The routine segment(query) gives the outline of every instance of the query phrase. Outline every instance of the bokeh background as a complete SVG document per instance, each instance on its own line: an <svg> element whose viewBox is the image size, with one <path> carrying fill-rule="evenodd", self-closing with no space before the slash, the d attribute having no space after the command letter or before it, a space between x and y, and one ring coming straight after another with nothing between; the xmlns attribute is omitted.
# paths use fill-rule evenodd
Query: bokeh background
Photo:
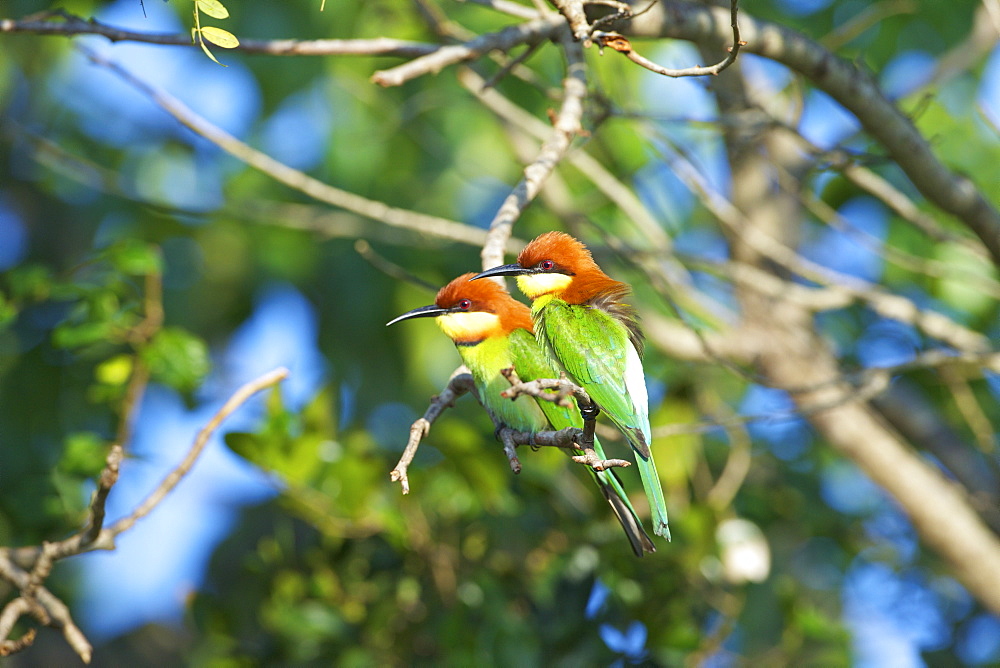
<svg viewBox="0 0 1000 668"><path fill-rule="evenodd" d="M52 584L96 647L95 665L190 663L196 665L744 665L995 665L1000 662L1000 623L922 543L904 511L851 461L829 448L785 392L720 363L687 362L654 343L646 359L653 427L692 426L654 444L668 496L675 541L637 561L586 476L558 452L524 452L522 474L511 475L486 414L467 396L435 424L411 467L409 496L388 480L412 424L459 363L453 347L428 319L385 328L391 317L432 300L433 291L384 270L392 264L434 286L480 266L479 246L342 212L272 180L182 126L147 97L75 48L82 44L175 96L201 117L295 169L365 198L485 229L534 150L523 131L499 119L461 85L454 68L391 89L375 86L369 76L401 60L354 56L280 57L214 50L224 68L193 48L18 33L0 35L0 541L15 547L61 538L83 525L94 478L120 425L124 385L136 353L154 367L108 508L111 519L127 515L183 457L196 433L239 385L282 364L292 372L280 391L256 398L229 420L179 488L107 553L91 553L58 564ZM642 230L580 172L560 167L558 183L514 227L520 240L550 229L568 229L589 244L608 273L634 284L642 316L708 331L721 330L740 302L720 266L730 258L729 241L697 193L677 173L678 154L723 196L733 188L713 81L663 78L593 47L586 52L593 92L581 146L639 198L705 302L657 286L627 248L646 249ZM840 149L893 182L945 231L946 241L921 234L891 209L844 178L827 155L817 153L791 186L837 213L835 226L803 207L795 251L809 261L898 295L996 341L998 278L966 229L925 203L849 112L786 67L747 52L728 73L789 114L783 121L820 151ZM869 72L919 127L939 158L1000 204L1000 58L997 2L757 0L744 10L809 36ZM225 28L246 39L396 38L437 41L418 9L432 6L472 32L494 31L515 20L473 3L286 2L231 2ZM999 377L980 369L946 383L937 372L920 368L894 374L893 384L911 395L910 410L931 414L975 477L983 507L996 509L1000 482L997 447ZM942 344L914 325L856 303L816 315L816 329L834 346L846 372L904 364ZM138 32L185 33L191 26L191 2L69 0L58 5L74 14ZM563 76L559 51L543 48L496 89L542 121ZM138 320L149 276L161 274L168 341L139 354L121 334ZM56 631L46 630L11 666L72 665L76 658ZM644 55L675 68L706 60L690 42L646 41ZM711 492L734 455L750 461L724 506ZM0 9L6 19L53 8L48 2L9 0ZM622 472L638 508L644 505L637 475ZM937 454L920 449L919 456L953 477ZM471 67L487 77L500 67L486 58Z"/></svg>

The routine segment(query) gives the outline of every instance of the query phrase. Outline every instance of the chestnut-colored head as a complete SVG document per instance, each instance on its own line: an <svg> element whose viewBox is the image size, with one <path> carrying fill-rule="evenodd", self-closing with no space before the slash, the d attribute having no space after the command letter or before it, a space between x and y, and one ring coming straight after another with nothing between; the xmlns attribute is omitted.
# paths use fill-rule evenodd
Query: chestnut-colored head
<svg viewBox="0 0 1000 668"><path fill-rule="evenodd" d="M536 270L540 273L559 273L571 276L590 271L600 271L591 254L584 244L568 234L557 231L550 231L539 236L527 244L518 256L517 264L526 269Z"/></svg>
<svg viewBox="0 0 1000 668"><path fill-rule="evenodd" d="M475 274L467 273L452 280L439 291L433 305L417 308L394 319L389 324L414 317L435 317L442 330L457 343L480 340L492 336L503 336L518 328L533 330L529 308L511 297L504 287L492 281L471 281Z"/></svg>
<svg viewBox="0 0 1000 668"><path fill-rule="evenodd" d="M609 277L601 270L584 244L566 233L552 231L541 235L528 244L519 254L517 265L521 270L516 274L519 288L532 300L545 295L552 295L572 304L585 304L599 298L611 298L613 302L628 293L628 286Z"/></svg>

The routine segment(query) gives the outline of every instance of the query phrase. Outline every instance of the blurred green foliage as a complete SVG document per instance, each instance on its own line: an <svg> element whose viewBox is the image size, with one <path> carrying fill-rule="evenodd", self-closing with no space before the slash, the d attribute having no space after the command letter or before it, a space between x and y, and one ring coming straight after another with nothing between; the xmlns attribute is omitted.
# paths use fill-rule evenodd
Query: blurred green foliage
<svg viewBox="0 0 1000 668"><path fill-rule="evenodd" d="M486 416L468 396L436 423L410 470L411 495L387 478L407 439L407 419L381 420L388 405L416 418L459 362L450 342L429 323L385 330L384 323L432 294L383 274L354 251L353 239L362 235L385 258L437 285L479 265L478 249L346 215L316 233L304 223L331 212L197 141L150 107L107 120L143 137L123 142L93 129L94 118L59 92L73 55L68 39L6 34L0 44L0 203L16 212L28 235L23 258L0 274L0 545L28 545L63 536L82 525L92 481L119 430L128 384L140 368L190 401L209 373L211 354L251 315L255 298L270 284L293 285L317 309L320 350L331 368L324 386L301 409L288 408L281 391L270 392L259 429L226 434L227 447L270 474L281 491L274 501L245 510L236 529L215 552L205 585L189 599L183 630L170 631L161 656L196 665L606 665L622 657L600 639L601 623L623 630L638 619L648 632L646 663L675 666L708 658L738 624L741 646L727 649L762 665L847 665L850 639L842 623L839 584L856 556L877 547L861 515L846 515L823 497L823 476L839 462L806 432L793 455L779 457L765 442L752 444L753 465L729 508L706 501L733 450L720 429L659 440L676 541L637 561L583 472L558 452L524 452L522 474L512 476ZM483 226L522 167L504 129L448 72L385 90L369 83L370 74L397 61L371 57L277 58L226 52L227 76L247 75L246 88L223 103L252 110L243 139L258 147L283 104L310 91L319 96L325 118L305 115L302 124L328 122L330 131L307 135L322 146L306 169L312 176L370 199ZM408 4L389 1L290 4L251 0L230 4L226 28L241 38L433 38ZM900 51L921 47L937 57L963 37L975 3L924 2L860 31L839 53L879 72ZM653 427L706 419L699 394L737 407L748 384L724 370L674 362L651 349L646 371L666 388L651 409ZM589 242L608 234L631 239L631 224L576 171L559 172L567 191L587 203L586 220L561 221L544 204L530 207L515 230L520 238L567 224ZM915 118L948 165L970 172L995 171L995 152L969 151L987 132L973 116L932 101ZM593 132L587 149L626 183L658 160L648 144L660 130L618 115ZM717 528L730 517L746 518L764 530L772 555L771 575L761 583L727 583ZM931 279L909 269L886 267L885 286L920 286L982 327L997 320L997 302L949 274ZM537 82L505 78L496 88L544 120L562 71L557 51L543 48L530 59ZM620 59L587 52L602 94L616 110L634 111L648 78ZM868 4L838 0L810 16L787 14L785 4L761 0L747 9L818 38L845 24ZM935 244L893 219L887 239L911 254L986 275L993 270L956 247ZM473 30L496 30L512 21L471 3L444 3L448 17ZM867 316L860 308L845 309L827 330L850 361ZM596 243L599 259L616 276L636 282L640 300L670 313L634 268ZM97 650L101 664L136 655L152 633L147 628ZM858 194L844 179L831 178L820 193L834 207ZM149 328L150 279L162 276L164 321ZM2 7L5 18L50 8L47 1L12 0ZM190 4L146 2L147 12L174 11L188 22ZM607 604L586 615L597 579L611 592ZM79 0L60 6L89 17L108 5ZM914 567L935 578L941 564L923 553ZM185 59L190 85L214 75ZM634 471L623 471L626 490L642 489ZM695 211L688 228L709 227L707 214ZM168 162L197 177L177 182ZM169 62L182 52L162 47L155 57ZM74 582L62 581L57 589L73 602ZM947 622L954 629L971 613L956 612ZM53 632L38 639L45 647L62 642ZM206 197L190 207L185 188ZM609 436L609 456L625 451ZM499 68L493 63L476 65L487 76Z"/></svg>

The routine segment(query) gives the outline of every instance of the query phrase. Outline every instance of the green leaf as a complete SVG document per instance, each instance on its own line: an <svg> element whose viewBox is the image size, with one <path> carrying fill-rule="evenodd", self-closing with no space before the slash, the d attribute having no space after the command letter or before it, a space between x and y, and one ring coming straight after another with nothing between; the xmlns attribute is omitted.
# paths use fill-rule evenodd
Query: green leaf
<svg viewBox="0 0 1000 668"><path fill-rule="evenodd" d="M158 248L154 245L136 240L129 240L110 247L105 251L105 255L112 266L122 274L137 276L144 276L162 273L161 257Z"/></svg>
<svg viewBox="0 0 1000 668"><path fill-rule="evenodd" d="M241 457L263 468L269 468L261 457L260 438L256 434L244 432L229 432L224 435L224 442L228 448Z"/></svg>
<svg viewBox="0 0 1000 668"><path fill-rule="evenodd" d="M230 49L235 48L239 46L239 42L235 35L225 30L210 26L200 28L200 32L204 39L220 47Z"/></svg>
<svg viewBox="0 0 1000 668"><path fill-rule="evenodd" d="M58 326L53 333L53 345L59 348L70 349L110 340L113 329L112 323L105 321L87 322L80 324L71 324L65 323Z"/></svg>
<svg viewBox="0 0 1000 668"><path fill-rule="evenodd" d="M99 364L95 370L95 377L100 383L108 385L124 385L130 378L134 367L133 356L126 354L120 354L109 359Z"/></svg>
<svg viewBox="0 0 1000 668"><path fill-rule="evenodd" d="M36 300L42 300L48 298L54 281L51 271L45 267L37 265L28 265L13 269L7 275L7 280L10 290L10 296L13 301Z"/></svg>
<svg viewBox="0 0 1000 668"><path fill-rule="evenodd" d="M96 477L104 467L108 448L108 444L103 438L92 432L77 432L67 436L62 457L59 463L59 469L68 474L84 477Z"/></svg>
<svg viewBox="0 0 1000 668"><path fill-rule="evenodd" d="M199 38L198 41L200 47L206 55L208 57L214 62L224 67L228 67L226 65L220 62L208 48L204 39Z"/></svg>
<svg viewBox="0 0 1000 668"><path fill-rule="evenodd" d="M0 293L0 330L3 330L7 326L12 323L17 316L18 312L16 305L9 301L3 293Z"/></svg>
<svg viewBox="0 0 1000 668"><path fill-rule="evenodd" d="M199 10L213 18L220 19L225 19L229 17L229 13L227 9L222 3L217 0L195 0Z"/></svg>
<svg viewBox="0 0 1000 668"><path fill-rule="evenodd" d="M176 328L165 328L156 334L149 344L141 350L140 355L149 367L153 379L182 392L188 392L198 387L211 367L207 347L203 340L182 329Z"/></svg>

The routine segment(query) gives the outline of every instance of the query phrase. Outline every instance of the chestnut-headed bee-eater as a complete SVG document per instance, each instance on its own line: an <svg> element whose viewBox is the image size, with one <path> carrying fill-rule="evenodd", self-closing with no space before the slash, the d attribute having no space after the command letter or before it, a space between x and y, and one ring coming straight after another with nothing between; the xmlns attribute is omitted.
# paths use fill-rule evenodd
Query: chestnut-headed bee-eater
<svg viewBox="0 0 1000 668"><path fill-rule="evenodd" d="M531 311L537 338L542 347L566 372L572 381L584 389L598 406L625 436L635 453L641 478L653 516L655 534L670 538L665 500L650 448L651 434L648 416L648 401L642 362L643 338L634 309L620 300L631 290L627 284L613 280L601 270L586 247L573 237L561 232L548 232L531 241L521 252L516 263L495 267L478 274L475 279L496 276L514 276L521 291L532 300Z"/></svg>
<svg viewBox="0 0 1000 668"><path fill-rule="evenodd" d="M583 420L576 405L565 407L552 402L524 397L513 400L501 397L500 393L511 386L501 370L513 367L522 381L559 377L559 372L549 357L544 354L533 333L530 309L510 296L504 287L492 281L471 282L472 272L453 280L438 292L434 304L414 309L390 321L389 325L409 318L434 317L439 327L454 342L462 360L470 371L483 405L500 424L521 431L533 433L552 428L583 427ZM656 550L644 531L617 477L611 470L597 472L587 466L622 526L636 555ZM595 437L594 448L599 458L605 459L600 443Z"/></svg>

